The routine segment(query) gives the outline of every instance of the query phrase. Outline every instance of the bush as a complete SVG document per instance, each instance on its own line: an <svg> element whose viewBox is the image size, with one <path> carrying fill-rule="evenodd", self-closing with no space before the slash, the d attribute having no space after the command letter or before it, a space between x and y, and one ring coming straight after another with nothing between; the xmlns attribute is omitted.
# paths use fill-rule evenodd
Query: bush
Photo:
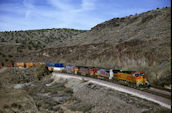
<svg viewBox="0 0 172 113"><path fill-rule="evenodd" d="M83 105L85 104L81 105L83 104L77 105L79 104L75 105L69 108L73 111L80 111L87 112L92 109L93 106L91 105Z"/></svg>
<svg viewBox="0 0 172 113"><path fill-rule="evenodd" d="M16 43L20 43L19 42L16 38Z"/></svg>
<svg viewBox="0 0 172 113"><path fill-rule="evenodd" d="M32 47L30 46L28 46L29 50L32 50Z"/></svg>
<svg viewBox="0 0 172 113"><path fill-rule="evenodd" d="M14 57L12 55L8 55L9 58Z"/></svg>
<svg viewBox="0 0 172 113"><path fill-rule="evenodd" d="M5 42L4 37L3 39L2 37L1 42Z"/></svg>
<svg viewBox="0 0 172 113"><path fill-rule="evenodd" d="M65 88L64 91L66 93L73 93L73 90L70 88Z"/></svg>
<svg viewBox="0 0 172 113"><path fill-rule="evenodd" d="M39 65L41 66L36 67L35 77L39 80L41 80L45 75L49 74L48 68L44 65Z"/></svg>

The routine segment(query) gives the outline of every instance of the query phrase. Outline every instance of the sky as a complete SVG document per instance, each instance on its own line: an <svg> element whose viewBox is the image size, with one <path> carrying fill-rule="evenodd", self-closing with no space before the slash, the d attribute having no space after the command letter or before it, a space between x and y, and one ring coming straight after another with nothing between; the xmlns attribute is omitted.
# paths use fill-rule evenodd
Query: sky
<svg viewBox="0 0 172 113"><path fill-rule="evenodd" d="M137 14L158 8L169 7L171 7L171 0L0 0L0 31L10 31L27 30L40 29L63 28L68 28L84 30L88 30L100 23L117 17L123 17L131 15Z"/></svg>

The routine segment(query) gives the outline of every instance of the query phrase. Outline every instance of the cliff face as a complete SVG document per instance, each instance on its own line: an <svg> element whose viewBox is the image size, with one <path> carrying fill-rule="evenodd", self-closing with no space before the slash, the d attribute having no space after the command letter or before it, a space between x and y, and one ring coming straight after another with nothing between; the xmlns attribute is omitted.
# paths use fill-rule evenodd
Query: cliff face
<svg viewBox="0 0 172 113"><path fill-rule="evenodd" d="M76 35L66 39L62 43L54 44L52 48L46 48L31 52L24 57L20 57L17 61L28 61L28 58L34 61L45 61L60 62L68 64L82 65L89 66L96 66L101 67L118 69L131 70L141 71L145 72L148 77L153 84L154 80L156 83L161 85L170 83L170 71L171 63L170 65L171 57L170 52L171 46L170 35L171 23L171 19L170 8L159 9L150 11L137 15L130 16L121 18L116 18L99 24L88 31L80 33Z"/></svg>

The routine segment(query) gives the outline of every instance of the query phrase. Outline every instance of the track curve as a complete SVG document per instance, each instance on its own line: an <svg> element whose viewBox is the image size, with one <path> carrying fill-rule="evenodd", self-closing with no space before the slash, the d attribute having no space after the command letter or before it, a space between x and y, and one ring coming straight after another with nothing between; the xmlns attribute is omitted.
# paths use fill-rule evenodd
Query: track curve
<svg viewBox="0 0 172 113"><path fill-rule="evenodd" d="M58 77L67 78L65 79L72 78L83 80L85 80L92 83L107 87L118 91L130 94L134 96L142 98L156 103L169 109L171 109L171 99L169 99L153 94L143 91L132 88L117 84L101 80L87 77L77 75L62 73L53 72L52 74L54 78Z"/></svg>

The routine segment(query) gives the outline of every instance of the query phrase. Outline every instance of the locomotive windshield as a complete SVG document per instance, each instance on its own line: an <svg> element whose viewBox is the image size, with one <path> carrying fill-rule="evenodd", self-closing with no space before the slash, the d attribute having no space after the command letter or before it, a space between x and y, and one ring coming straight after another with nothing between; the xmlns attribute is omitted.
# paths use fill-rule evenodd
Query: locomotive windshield
<svg viewBox="0 0 172 113"><path fill-rule="evenodd" d="M138 75L140 74L135 74L136 77L140 76Z"/></svg>

